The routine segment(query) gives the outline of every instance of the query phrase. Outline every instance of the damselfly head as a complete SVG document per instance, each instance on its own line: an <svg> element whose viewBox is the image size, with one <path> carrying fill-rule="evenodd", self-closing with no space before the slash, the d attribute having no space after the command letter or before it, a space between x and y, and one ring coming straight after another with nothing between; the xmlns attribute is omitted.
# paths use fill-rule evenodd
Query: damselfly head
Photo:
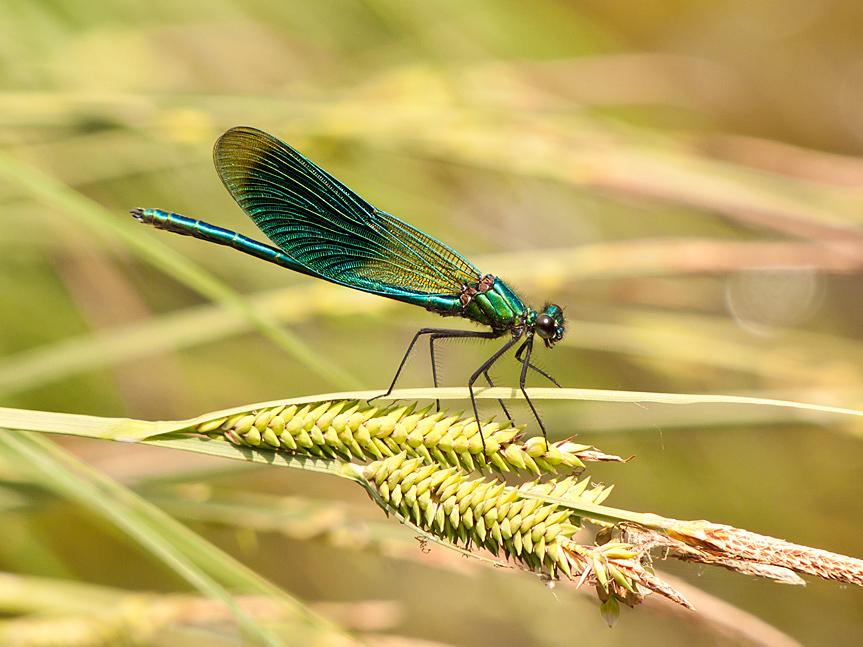
<svg viewBox="0 0 863 647"><path fill-rule="evenodd" d="M546 346L550 347L556 342L561 340L565 332L565 326L566 324L563 309L559 306L555 304L547 304L541 313L536 317L535 326L536 333L540 338L544 340Z"/></svg>

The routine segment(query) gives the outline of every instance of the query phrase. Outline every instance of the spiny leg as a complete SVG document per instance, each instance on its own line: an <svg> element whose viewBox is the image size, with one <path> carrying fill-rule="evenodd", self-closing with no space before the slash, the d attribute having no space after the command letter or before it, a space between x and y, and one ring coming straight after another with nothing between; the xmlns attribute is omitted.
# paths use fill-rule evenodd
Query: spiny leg
<svg viewBox="0 0 863 647"><path fill-rule="evenodd" d="M527 361L527 365L532 369L541 375L546 378L558 387L562 389L562 385L553 377L539 368ZM515 354L515 359L520 363L524 363L521 357L527 344L527 340L517 350Z"/></svg>
<svg viewBox="0 0 863 647"><path fill-rule="evenodd" d="M470 331L451 329L439 329L429 334L429 345L434 387L438 386L436 367L436 357L434 349L434 342L439 339L456 338L473 338L492 339L500 336L500 334L493 331ZM436 411L440 410L439 400L436 400Z"/></svg>
<svg viewBox="0 0 863 647"><path fill-rule="evenodd" d="M532 366L529 361L532 353L533 341L534 337L532 331L515 355L520 356L524 350L525 357L522 363L522 368L519 385L522 392L533 414L539 425L546 443L546 451L549 448L546 430L533 403L527 393L525 386L528 367L533 368L553 381L548 375Z"/></svg>
<svg viewBox="0 0 863 647"><path fill-rule="evenodd" d="M378 398L389 396L392 392L403 369L414 347L421 336L426 335L430 335L430 350L431 354L433 379L435 387L437 387L437 381L433 347L434 340L440 338L474 338L493 339L498 337L502 334L494 331L473 331L452 329L422 328L414 336L407 349L400 363L389 387L385 393L373 397L368 400L370 402Z"/></svg>
<svg viewBox="0 0 863 647"><path fill-rule="evenodd" d="M483 449L485 449L484 437L482 433L481 423L479 419L475 396L473 390L473 385L480 376L485 374L500 357L516 344L520 336L516 337L514 336L478 368L471 377L468 382L469 392L473 409L479 432L483 445Z"/></svg>
<svg viewBox="0 0 863 647"><path fill-rule="evenodd" d="M502 399L498 399L498 403L499 403L507 419L511 423L515 423L512 417L509 413ZM484 375L490 387L494 388L494 384L487 370Z"/></svg>
<svg viewBox="0 0 863 647"><path fill-rule="evenodd" d="M434 350L434 344L435 340L456 337L466 337L463 335L456 335L435 333L429 336L430 355L434 386L437 387L438 385L436 370L436 354ZM502 400L498 400L504 414L511 423L513 420ZM487 370L484 375L490 387L495 386ZM436 400L436 410L440 411L439 400ZM489 338L489 333L484 333L481 338ZM491 338L501 336L491 332ZM451 332L477 332L475 331L448 331ZM470 335L473 336L480 336L478 335Z"/></svg>

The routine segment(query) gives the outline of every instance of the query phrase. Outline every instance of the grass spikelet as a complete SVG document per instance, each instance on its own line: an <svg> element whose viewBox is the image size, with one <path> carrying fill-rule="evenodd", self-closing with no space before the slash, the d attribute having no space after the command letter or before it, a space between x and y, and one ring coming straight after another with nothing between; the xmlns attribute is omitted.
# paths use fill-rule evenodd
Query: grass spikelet
<svg viewBox="0 0 863 647"><path fill-rule="evenodd" d="M579 577L579 584L586 582L595 586L600 599L604 604L612 598L629 606L634 606L642 601L647 591L652 591L690 610L695 609L682 595L656 575L643 563L649 559L643 549L639 549L632 545L618 542L595 546L583 546L569 541L564 547L564 551L574 577Z"/></svg>
<svg viewBox="0 0 863 647"><path fill-rule="evenodd" d="M582 522L573 511L534 497L548 495L589 503L603 499L610 489L570 478L548 483L530 482L517 487L508 487L498 481L473 477L456 467L441 469L404 453L369 464L364 469L364 476L377 486L376 491L389 506L430 534L468 549L481 548L514 562L531 571L553 579L565 577L594 585L603 604L603 615L609 620L616 617L617 601L633 607L649 592L655 592L687 608L693 608L687 600L649 569L649 546L616 541L599 546L581 546L572 539ZM413 496L418 490L428 496Z"/></svg>
<svg viewBox="0 0 863 647"><path fill-rule="evenodd" d="M527 471L537 475L584 468L583 460L622 461L620 457L604 454L591 446L573 443L569 440L546 445L544 438L534 437L521 442L519 428L490 421L483 423L481 437L475 419L431 411L431 406L415 412L415 405L380 407L357 401L326 401L302 405L279 405L200 423L193 429L211 437L223 437L235 444L256 448L261 447L342 460L380 460L400 453L471 471L486 469L502 472Z"/></svg>
<svg viewBox="0 0 863 647"><path fill-rule="evenodd" d="M440 538L452 541L466 548L476 546L518 562L531 570L557 577L566 558L564 548L581 523L578 517L554 504L547 504L537 499L520 498L520 492L531 490L542 493L549 491L551 486L529 483L514 489L494 480L471 477L462 469L454 467L429 471L430 466L417 457L410 458L404 453L369 464L364 470L365 477L378 486L377 491L384 500L406 518L423 520L418 524L424 530ZM430 495L423 498L413 497L411 504L420 507L416 514L407 503L407 492L422 490ZM572 489L580 489L582 498L595 490L584 486L579 488L565 488L564 496ZM567 574L569 567L568 561L562 573Z"/></svg>

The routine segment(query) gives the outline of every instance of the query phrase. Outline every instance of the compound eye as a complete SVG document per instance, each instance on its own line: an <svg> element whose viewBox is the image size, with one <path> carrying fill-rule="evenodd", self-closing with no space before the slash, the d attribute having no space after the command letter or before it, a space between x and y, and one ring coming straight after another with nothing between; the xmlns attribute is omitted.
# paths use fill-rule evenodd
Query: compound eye
<svg viewBox="0 0 863 647"><path fill-rule="evenodd" d="M537 317L535 326L537 334L543 339L547 340L553 338L555 335L557 326L555 320L547 314L542 314Z"/></svg>

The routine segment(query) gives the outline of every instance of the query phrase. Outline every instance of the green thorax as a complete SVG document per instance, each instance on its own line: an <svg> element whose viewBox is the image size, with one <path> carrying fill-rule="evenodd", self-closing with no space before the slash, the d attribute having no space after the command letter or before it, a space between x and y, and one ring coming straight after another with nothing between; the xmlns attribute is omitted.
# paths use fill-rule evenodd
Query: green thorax
<svg viewBox="0 0 863 647"><path fill-rule="evenodd" d="M487 325L498 331L508 330L522 325L525 313L528 309L519 298L507 285L497 278L487 275L481 279L476 288L470 287L465 289L461 297L463 309L460 315L482 324Z"/></svg>

